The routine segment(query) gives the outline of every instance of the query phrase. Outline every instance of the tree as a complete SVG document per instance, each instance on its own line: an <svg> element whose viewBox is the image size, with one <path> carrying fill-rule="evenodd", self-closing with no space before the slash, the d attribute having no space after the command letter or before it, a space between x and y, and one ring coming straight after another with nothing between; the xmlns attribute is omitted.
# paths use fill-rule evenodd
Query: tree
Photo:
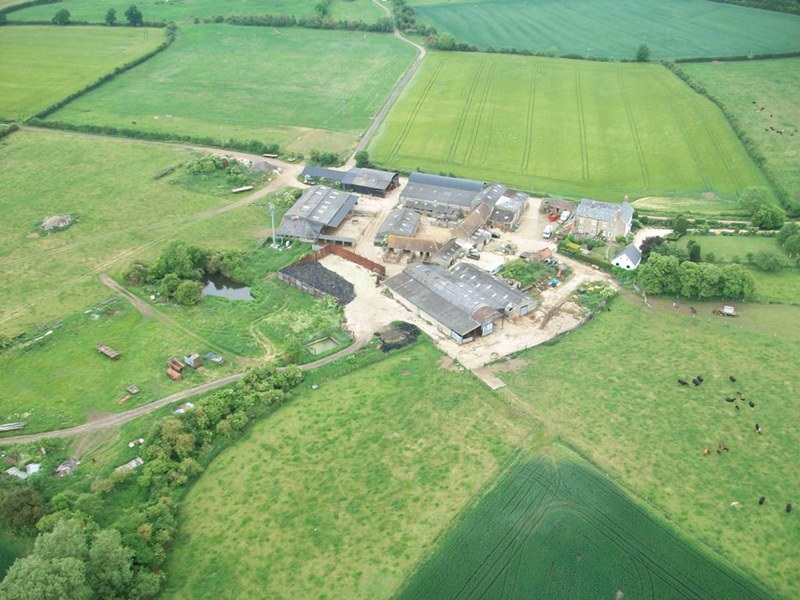
<svg viewBox="0 0 800 600"><path fill-rule="evenodd" d="M784 242L783 247L789 256L793 258L800 255L800 232L795 234L790 237Z"/></svg>
<svg viewBox="0 0 800 600"><path fill-rule="evenodd" d="M643 43L638 47L636 54L635 59L636 57L636 62L648 62L650 55L650 50L647 44Z"/></svg>
<svg viewBox="0 0 800 600"><path fill-rule="evenodd" d="M187 280L183 280L176 288L174 294L174 298L177 303L188 306L197 304L201 302L203 298L202 292L203 286L199 282Z"/></svg>
<svg viewBox="0 0 800 600"><path fill-rule="evenodd" d="M66 9L60 9L54 16L52 20L52 24L63 25L69 25L71 17L71 13Z"/></svg>
<svg viewBox="0 0 800 600"><path fill-rule="evenodd" d="M136 5L130 5L126 10L124 14L130 26L141 26L143 23L143 16L141 12Z"/></svg>
<svg viewBox="0 0 800 600"><path fill-rule="evenodd" d="M720 276L720 294L723 298L742 299L747 299L752 298L755 294L755 281L751 273L741 265L731 264L721 269Z"/></svg>
<svg viewBox="0 0 800 600"><path fill-rule="evenodd" d="M361 168L366 168L370 166L369 157L368 153L362 150L355 154L356 167Z"/></svg>
<svg viewBox="0 0 800 600"><path fill-rule="evenodd" d="M456 42L454 38L451 34L447 33L440 33L437 39L436 48L441 50L450 51L455 49Z"/></svg>
<svg viewBox="0 0 800 600"><path fill-rule="evenodd" d="M784 260L778 253L767 251L762 251L755 254L752 260L753 265L760 270L768 272L775 272L784 266Z"/></svg>
<svg viewBox="0 0 800 600"><path fill-rule="evenodd" d="M36 523L44 514L42 502L37 492L32 488L17 481L8 481L0 490L0 523L4 524L4 529L24 532L33 529Z"/></svg>
<svg viewBox="0 0 800 600"><path fill-rule="evenodd" d="M738 205L752 215L761 205L770 203L771 197L770 193L767 188L755 186L751 186L744 189L741 193L738 199Z"/></svg>
<svg viewBox="0 0 800 600"><path fill-rule="evenodd" d="M644 239L639 249L642 255L642 262L646 262L651 252L658 246L665 244L664 238L657 236L652 236Z"/></svg>
<svg viewBox="0 0 800 600"><path fill-rule="evenodd" d="M163 278L159 286L159 292L164 296L168 298L172 298L180 285L183 281L174 273L168 273Z"/></svg>
<svg viewBox="0 0 800 600"><path fill-rule="evenodd" d="M112 26L116 23L117 19L116 14L116 9L112 8L109 8L105 16L105 23L110 26Z"/></svg>
<svg viewBox="0 0 800 600"><path fill-rule="evenodd" d="M55 599L88 600L94 596L86 581L83 562L76 558L45 559L35 555L16 560L0 585L0 600L50 600Z"/></svg>
<svg viewBox="0 0 800 600"><path fill-rule="evenodd" d="M292 363L297 361L302 356L304 349L303 343L299 337L293 336L287 340L285 351L285 357L288 362Z"/></svg>
<svg viewBox="0 0 800 600"><path fill-rule="evenodd" d="M701 246L695 240L689 240L691 241L687 244L688 256L689 261L696 263L701 262Z"/></svg>
<svg viewBox="0 0 800 600"><path fill-rule="evenodd" d="M114 529L107 529L99 532L95 537L90 548L88 561L86 565L86 579L97 598L116 598L125 597L133 576L132 565L133 551L123 545L120 533Z"/></svg>
<svg viewBox="0 0 800 600"><path fill-rule="evenodd" d="M784 225L786 214L782 208L776 205L770 204L762 204L753 212L752 221L753 225L762 229L776 229L780 228Z"/></svg>
<svg viewBox="0 0 800 600"><path fill-rule="evenodd" d="M37 557L46 560L69 558L74 558L84 561L88 558L88 550L86 538L82 524L75 519L58 521L51 532L41 534L36 539L33 552Z"/></svg>
<svg viewBox="0 0 800 600"><path fill-rule="evenodd" d="M778 242L781 246L784 246L787 240L791 237L800 232L800 226L795 222L792 221L785 223L778 233L776 237Z"/></svg>
<svg viewBox="0 0 800 600"><path fill-rule="evenodd" d="M5 25L6 25L7 21L7 17L5 13L0 13L0 26Z"/></svg>
<svg viewBox="0 0 800 600"><path fill-rule="evenodd" d="M679 265L678 259L672 256L666 256L652 252L647 262L639 267L637 271L637 281L644 288L646 292L653 294L675 294L680 290Z"/></svg>
<svg viewBox="0 0 800 600"><path fill-rule="evenodd" d="M689 224L688 219L682 215L676 217L674 221L673 227L674 231L681 234L685 234L687 232Z"/></svg>

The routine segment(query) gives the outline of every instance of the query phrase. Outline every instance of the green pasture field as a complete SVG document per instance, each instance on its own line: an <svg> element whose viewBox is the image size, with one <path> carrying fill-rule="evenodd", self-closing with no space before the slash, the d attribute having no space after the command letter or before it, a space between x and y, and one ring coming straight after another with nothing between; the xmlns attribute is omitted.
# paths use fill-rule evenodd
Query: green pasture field
<svg viewBox="0 0 800 600"><path fill-rule="evenodd" d="M634 208L641 213L672 216L682 215L692 217L737 218L745 222L749 221L750 215L747 211L739 207L736 199L722 199L713 194L705 194L701 198L654 197L652 196L640 198L632 202Z"/></svg>
<svg viewBox="0 0 800 600"><path fill-rule="evenodd" d="M415 55L414 49L387 34L283 28L237 27L223 25L183 27L171 49L52 114L51 119L70 123L120 127L149 131L280 143L282 147L303 153L313 149L343 153L351 148Z"/></svg>
<svg viewBox="0 0 800 600"><path fill-rule="evenodd" d="M800 86L800 58L789 59L724 63L717 64L703 63L680 65L684 71L703 85L733 113L744 130L767 159L767 164L790 192L795 201L800 201L800 123L800 106L796 93Z"/></svg>
<svg viewBox="0 0 800 600"><path fill-rule="evenodd" d="M369 147L372 159L378 164L400 169L442 172L491 181L495 180L527 190L619 201L624 197L657 196L702 197L711 193L730 201L747 185L766 185L763 175L751 161L716 105L694 92L664 67L655 65L615 64L499 55L431 52L400 98Z"/></svg>
<svg viewBox="0 0 800 600"><path fill-rule="evenodd" d="M773 252L786 256L775 238L753 235L732 235L728 236L716 235L686 235L681 238L678 244L685 247L690 241L694 241L701 246L701 253L703 257L708 252L713 252L715 256L715 262L730 263L736 257L740 258L742 263L747 263L746 257L747 253L757 253L763 251Z"/></svg>
<svg viewBox="0 0 800 600"><path fill-rule="evenodd" d="M401 600L416 600L484 597L509 599L544 598L612 598L633 597L645 600L669 598L769 598L768 594L741 575L726 567L636 504L609 480L583 463L541 456L514 466L444 539L431 558L410 577L405 588L396 596Z"/></svg>
<svg viewBox="0 0 800 600"><path fill-rule="evenodd" d="M217 16L278 15L288 14L298 17L305 17L313 15L319 0L158 0L151 3L138 5L146 21L153 22L165 21L188 22L198 19L212 18ZM118 23L125 23L124 13L130 3L126 1L82 0L63 0L58 6L50 5L37 6L11 13L8 17L10 21L49 21L60 8L69 9L73 20L102 23L109 8L116 8ZM331 17L336 20L348 20L372 22L384 16L383 12L369 0L333 0L331 7Z"/></svg>
<svg viewBox="0 0 800 600"><path fill-rule="evenodd" d="M117 28L36 26L14 27L0 27L0 78L4 82L0 94L0 119L20 121L79 90L100 77L152 50L164 40L164 31L148 28ZM57 9L49 4L49 9L54 13Z"/></svg>
<svg viewBox="0 0 800 600"><path fill-rule="evenodd" d="M210 363L197 370L185 369L182 382L174 382L165 375L167 357L174 356L180 358L194 351L202 353L217 348L196 335L173 327L153 318L144 318L124 299L112 297L109 304L102 303L87 308L88 313L80 313L64 319L59 327L53 326L44 330L53 332L39 341L32 341L0 354L0 387L3 391L0 406L0 422L28 421L23 434L78 425L101 415L125 411L229 373L240 367L232 360L221 366ZM99 343L107 344L122 354L121 358L114 361L98 353L94 346ZM129 394L125 389L133 383L141 390L122 404L118 402Z"/></svg>
<svg viewBox="0 0 800 600"><path fill-rule="evenodd" d="M1 140L0 152L4 173L0 180L0 267L4 275L0 280L0 332L14 336L32 324L57 320L108 297L111 292L98 281L100 272L114 274L126 268L134 259L153 260L164 243L174 237L181 237L185 227L198 227L198 231L209 231L204 221L217 221L214 243L226 236L226 248L253 248L256 230L264 228L265 219L254 209L243 207L222 216L213 216L208 212L234 202L232 197L171 184L170 177L154 179L155 175L168 167L191 161L197 154L178 147L84 137L79 135L20 131ZM65 231L44 236L37 233L37 227L46 216L71 213L79 221ZM242 224L237 230L218 226L239 210L254 217L251 223L237 216L232 222ZM195 242L188 234L184 239Z"/></svg>
<svg viewBox="0 0 800 600"><path fill-rule="evenodd" d="M168 562L165 598L379 598L389 596L416 562L433 548L437 536L512 455L514 446L527 438L532 427L468 372L460 373L438 367L442 356L426 338L413 346L390 353L387 359L333 380L316 379L321 373L309 373L309 381L321 382L316 390L304 385L293 400L267 419L255 424L244 439L219 455L188 493L180 515L180 530Z"/></svg>
<svg viewBox="0 0 800 600"><path fill-rule="evenodd" d="M794 361L786 359L800 352L800 307L750 304L737 304L740 316L734 318L714 317L709 305L699 306L696 319L682 306L679 315L668 309L671 298L649 300L663 303L652 310L627 294L610 303L610 310L555 344L522 352L517 370L499 373L510 393L526 404L561 440L666 517L680 532L709 547L777 593L790 598L800 585L800 574L795 567L800 561L800 521L783 511L786 504L800 499L800 484L795 476L800 440L795 424L800 416L800 405L795 400L800 392L800 374ZM725 402L739 390L756 406ZM697 375L705 376L701 386L679 386L676 379L690 380ZM729 450L719 455L715 451L721 440ZM755 434L755 422L763 427L763 435ZM762 494L767 500L762 507L756 502ZM742 504L739 510L731 506L732 501ZM728 375L735 375L737 383L729 382Z"/></svg>
<svg viewBox="0 0 800 600"><path fill-rule="evenodd" d="M489 48L513 48L558 55L571 54L598 58L633 59L640 44L647 43L653 59L726 56L777 53L800 50L800 17L701 0L677 0L666 2L655 0L615 0L600 2L593 0L571 0L564 2L545 0L474 0L448 1L411 0L411 4L418 18L434 26L438 31L451 33L457 41L475 45L482 50Z"/></svg>
<svg viewBox="0 0 800 600"><path fill-rule="evenodd" d="M291 250L280 252L268 247L256 251L247 258L249 275L254 280L250 290L255 300L243 301L208 296L197 306L185 307L174 304L159 304L155 307L225 351L248 357L266 356L279 357L289 340L297 338L304 342L330 335L340 338L340 349L349 344L349 338L341 332L340 325L342 318L341 309L328 307L324 301L302 292L277 279L276 271L290 264L309 252L310 246L296 243ZM315 359L310 354L301 358L306 362ZM140 288L140 296L147 296Z"/></svg>
<svg viewBox="0 0 800 600"><path fill-rule="evenodd" d="M796 305L800 305L800 268L783 268L776 272L765 272L755 269L751 269L757 288L757 298L762 302Z"/></svg>

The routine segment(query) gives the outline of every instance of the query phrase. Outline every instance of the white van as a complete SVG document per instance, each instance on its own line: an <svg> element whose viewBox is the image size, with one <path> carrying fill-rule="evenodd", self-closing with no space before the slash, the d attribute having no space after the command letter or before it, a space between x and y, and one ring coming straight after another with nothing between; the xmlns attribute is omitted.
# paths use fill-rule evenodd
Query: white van
<svg viewBox="0 0 800 600"><path fill-rule="evenodd" d="M543 238L548 240L551 236L553 232L553 226L549 223L545 228L543 232Z"/></svg>

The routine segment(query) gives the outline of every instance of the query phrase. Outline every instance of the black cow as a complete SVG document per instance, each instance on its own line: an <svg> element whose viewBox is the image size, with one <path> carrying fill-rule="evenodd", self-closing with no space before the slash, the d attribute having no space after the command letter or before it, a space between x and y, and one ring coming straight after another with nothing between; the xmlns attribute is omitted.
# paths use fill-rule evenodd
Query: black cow
<svg viewBox="0 0 800 600"><path fill-rule="evenodd" d="M695 378L693 379L692 380L692 384L696 386L699 386L700 384L700 382Z"/></svg>
<svg viewBox="0 0 800 600"><path fill-rule="evenodd" d="M729 378L731 382L736 382L736 377L732 375L730 375Z"/></svg>
<svg viewBox="0 0 800 600"><path fill-rule="evenodd" d="M689 383L682 379L678 379L678 383L683 386L687 386L688 384Z"/></svg>
<svg viewBox="0 0 800 600"><path fill-rule="evenodd" d="M727 397L726 396L725 401L731 403L735 402L735 399L731 397Z"/></svg>
<svg viewBox="0 0 800 600"><path fill-rule="evenodd" d="M705 379L701 376L703 375L698 375L697 378L697 379L701 384L704 380Z"/></svg>
<svg viewBox="0 0 800 600"><path fill-rule="evenodd" d="M754 408L755 405L753 401L749 401L748 404L750 408Z"/></svg>
<svg viewBox="0 0 800 600"><path fill-rule="evenodd" d="M765 501L765 496L761 496L758 501L759 506L760 505L763 505Z"/></svg>
<svg viewBox="0 0 800 600"><path fill-rule="evenodd" d="M758 423L756 423L755 426L755 430L757 434L762 434L762 429Z"/></svg>
<svg viewBox="0 0 800 600"><path fill-rule="evenodd" d="M792 509L792 507L791 503L787 503L786 508L787 509L785 509L787 513L790 513Z"/></svg>

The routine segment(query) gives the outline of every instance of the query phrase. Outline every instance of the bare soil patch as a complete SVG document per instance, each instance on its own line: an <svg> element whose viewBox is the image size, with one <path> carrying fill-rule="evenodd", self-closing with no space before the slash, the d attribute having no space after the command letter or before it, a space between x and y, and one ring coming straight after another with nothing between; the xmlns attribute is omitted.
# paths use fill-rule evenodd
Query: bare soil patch
<svg viewBox="0 0 800 600"><path fill-rule="evenodd" d="M450 356L445 355L441 357L439 363L439 367L447 371L459 372L461 369Z"/></svg>
<svg viewBox="0 0 800 600"><path fill-rule="evenodd" d="M519 358L515 358L492 365L492 370L494 373L511 372L517 372L525 366L529 364L529 361Z"/></svg>

